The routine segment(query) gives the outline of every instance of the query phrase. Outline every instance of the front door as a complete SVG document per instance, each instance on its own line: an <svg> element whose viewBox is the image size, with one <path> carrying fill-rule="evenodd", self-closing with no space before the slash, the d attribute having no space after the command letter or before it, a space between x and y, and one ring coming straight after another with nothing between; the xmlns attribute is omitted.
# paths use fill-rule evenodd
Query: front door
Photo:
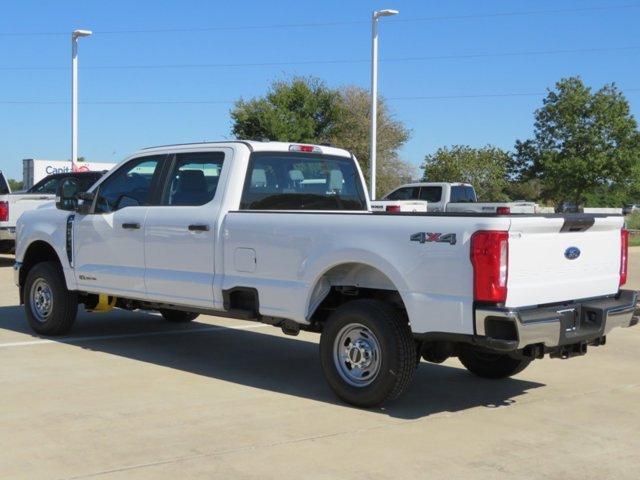
<svg viewBox="0 0 640 480"><path fill-rule="evenodd" d="M231 149L219 149L212 151L176 154L169 169L159 206L150 207L145 221L145 256L146 262L145 283L149 300L166 303L181 304L211 308L214 303L213 284L215 267L214 260L217 224L224 182L223 169L225 158L231 156Z"/></svg>
<svg viewBox="0 0 640 480"><path fill-rule="evenodd" d="M153 203L154 194L164 156L153 155L134 159L126 163L115 172L107 177L95 190L97 194L94 211L86 215L77 214L74 224L74 262L76 279L79 289L92 292L144 298L146 293L144 286L144 226L149 205Z"/></svg>

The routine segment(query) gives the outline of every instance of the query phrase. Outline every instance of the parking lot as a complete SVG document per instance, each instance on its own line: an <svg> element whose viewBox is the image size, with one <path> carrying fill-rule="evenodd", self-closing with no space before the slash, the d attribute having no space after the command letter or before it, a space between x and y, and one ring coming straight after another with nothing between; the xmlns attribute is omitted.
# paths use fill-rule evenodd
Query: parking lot
<svg viewBox="0 0 640 480"><path fill-rule="evenodd" d="M359 410L338 402L323 380L318 360L317 335L304 333L295 339L262 324L202 316L190 325L170 325L156 315L118 311L103 315L81 313L73 335L52 340L35 337L27 327L12 279L12 257L0 257L0 478L358 478L493 478L636 479L640 468L640 380L638 356L640 349L640 327L612 332L605 347L591 349L589 355L567 361L551 360L536 362L515 378L504 381L480 380L467 373L455 359L438 366L422 362L406 395L385 409ZM640 290L640 248L631 249L630 287Z"/></svg>

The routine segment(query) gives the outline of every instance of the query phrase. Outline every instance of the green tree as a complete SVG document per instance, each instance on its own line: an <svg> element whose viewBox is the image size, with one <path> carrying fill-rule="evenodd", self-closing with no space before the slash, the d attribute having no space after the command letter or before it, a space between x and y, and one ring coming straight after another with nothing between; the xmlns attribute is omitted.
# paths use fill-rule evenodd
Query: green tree
<svg viewBox="0 0 640 480"><path fill-rule="evenodd" d="M505 190L507 183L507 172L510 158L508 153L496 147L490 145L480 148L475 148L464 145L453 145L455 146L439 148L435 153L427 155L423 164L424 171L423 180L431 182L463 182L472 184L475 188L479 199L483 201L504 201L508 199Z"/></svg>
<svg viewBox="0 0 640 480"><path fill-rule="evenodd" d="M13 192L21 190L23 187L23 183L24 182L13 179L8 179L8 183L10 188Z"/></svg>
<svg viewBox="0 0 640 480"><path fill-rule="evenodd" d="M368 91L359 87L349 86L339 89L340 115L332 132L331 143L352 151L358 160L368 183L370 172L370 95ZM376 184L377 198L414 178L416 171L414 166L402 160L399 155L399 150L410 137L410 132L403 123L393 118L384 100L380 97L378 102L377 135L377 175Z"/></svg>
<svg viewBox="0 0 640 480"><path fill-rule="evenodd" d="M289 82L283 81L274 82L264 98L237 101L231 112L233 122L232 133L238 138L257 140L264 140L315 143L325 143L329 141L340 113L339 96L336 91L329 88L321 81L315 78L297 77Z"/></svg>
<svg viewBox="0 0 640 480"><path fill-rule="evenodd" d="M542 182L543 196L557 201L570 200L578 204L618 201L621 192L630 192L640 182L640 136L635 119L630 112L629 105L622 93L614 84L606 85L594 93L577 76L558 81L554 90L549 90L542 107L535 112L534 138L524 141L517 141L510 172L514 180L521 181L537 178ZM602 192L609 192L608 201L602 196Z"/></svg>
<svg viewBox="0 0 640 480"><path fill-rule="evenodd" d="M289 81L275 81L264 97L237 101L231 112L233 122L232 133L238 138L261 140L266 139L281 141L312 143L328 143L351 151L356 156L367 179L369 174L369 142L370 102L368 91L358 87L330 88L318 78L297 77ZM384 100L380 98L378 109L378 160L377 193L384 193L411 179L414 168L400 159L398 151L409 137L409 132L402 123L392 118Z"/></svg>

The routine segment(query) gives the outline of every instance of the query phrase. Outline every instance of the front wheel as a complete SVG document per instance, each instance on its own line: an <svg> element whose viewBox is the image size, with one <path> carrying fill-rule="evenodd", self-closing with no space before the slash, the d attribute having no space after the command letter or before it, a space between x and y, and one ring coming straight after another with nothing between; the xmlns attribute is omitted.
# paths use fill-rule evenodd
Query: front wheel
<svg viewBox="0 0 640 480"><path fill-rule="evenodd" d="M406 389L413 377L417 357L414 340L409 326L402 313L389 304L377 300L364 299L352 301L341 306L330 316L322 332L320 343L320 359L323 372L331 388L343 400L358 407L373 407L397 398Z"/></svg>
<svg viewBox="0 0 640 480"><path fill-rule="evenodd" d="M58 263L50 261L37 264L29 271L24 286L23 294L25 309L28 321L32 329L41 335L59 335L67 333L72 327L76 318L78 305L77 294L67 289L64 275Z"/></svg>
<svg viewBox="0 0 640 480"><path fill-rule="evenodd" d="M487 352L471 346L465 346L460 348L459 359L466 369L472 373L480 377L492 379L500 379L510 377L524 370L532 361L528 359L519 359L508 356L510 355Z"/></svg>

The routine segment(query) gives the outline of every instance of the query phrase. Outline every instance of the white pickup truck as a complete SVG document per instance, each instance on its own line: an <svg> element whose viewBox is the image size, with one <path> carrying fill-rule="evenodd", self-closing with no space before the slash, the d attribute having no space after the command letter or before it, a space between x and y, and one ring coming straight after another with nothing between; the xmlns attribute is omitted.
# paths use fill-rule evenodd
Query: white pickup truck
<svg viewBox="0 0 640 480"><path fill-rule="evenodd" d="M430 182L421 182L402 185L385 196L380 200L371 202L371 211L404 212L452 212L475 213L536 213L536 204L532 202L499 202L481 203L477 201L477 197L474 186L464 183Z"/></svg>
<svg viewBox="0 0 640 480"><path fill-rule="evenodd" d="M1 172L0 173L0 253L9 253L15 249L15 233L17 221L25 211L37 209L54 201L58 185L61 180L70 176L79 180L81 189L87 189L102 176L104 172L81 172L53 174L46 177L25 192L13 193Z"/></svg>
<svg viewBox="0 0 640 480"><path fill-rule="evenodd" d="M301 330L321 332L319 358L328 383L339 397L352 404L368 407L393 399L407 389L420 358L437 363L456 355L467 369L481 377L504 378L522 371L532 360L547 355L564 358L585 353L588 345L602 345L610 329L637 324L636 292L622 289L627 277L627 235L620 215L517 215L444 213L404 214L372 213L358 162L349 152L331 147L270 142L230 141L151 148L129 157L88 191L77 194L75 180L62 181L56 210L26 212L18 222L15 278L30 326L39 334L60 335L72 328L79 303L89 310L104 311L114 307L158 311L169 321L191 321L200 313L266 322L294 335Z"/></svg>

